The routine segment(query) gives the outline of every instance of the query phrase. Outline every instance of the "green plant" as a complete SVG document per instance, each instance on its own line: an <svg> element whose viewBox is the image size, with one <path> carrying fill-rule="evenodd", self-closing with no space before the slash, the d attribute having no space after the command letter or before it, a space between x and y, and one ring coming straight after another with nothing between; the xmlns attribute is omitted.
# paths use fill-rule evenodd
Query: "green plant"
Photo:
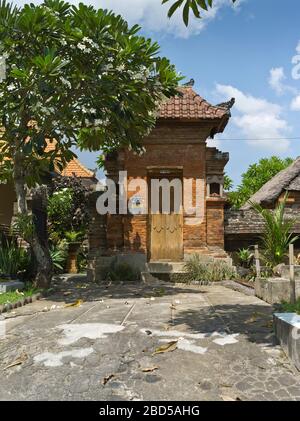
<svg viewBox="0 0 300 421"><path fill-rule="evenodd" d="M133 282L139 280L140 276L140 272L136 268L125 262L118 263L115 258L108 267L104 268L101 274L103 280L107 281L118 282L124 281L125 282Z"/></svg>
<svg viewBox="0 0 300 421"><path fill-rule="evenodd" d="M65 242L60 242L59 244L55 245L52 244L50 247L50 254L51 258L54 268L55 271L63 271L65 266L67 255L67 243Z"/></svg>
<svg viewBox="0 0 300 421"><path fill-rule="evenodd" d="M224 261L214 261L207 263L203 262L200 255L195 254L185 263L184 268L185 272L182 276L186 283L197 282L204 284L230 279L234 279L236 276L235 270Z"/></svg>
<svg viewBox="0 0 300 421"><path fill-rule="evenodd" d="M73 197L71 189L65 188L61 190L53 193L48 199L48 203L47 210L49 225L49 232L51 237L58 240L63 238L66 227L70 227L70 215L72 207L72 203Z"/></svg>
<svg viewBox="0 0 300 421"><path fill-rule="evenodd" d="M87 268L87 252L85 248L83 247L81 247L79 252L77 256L77 269L79 273L85 272Z"/></svg>
<svg viewBox="0 0 300 421"><path fill-rule="evenodd" d="M84 233L81 231L72 231L74 230L65 232L65 239L70 243L80 242L82 240Z"/></svg>
<svg viewBox="0 0 300 421"><path fill-rule="evenodd" d="M296 313L300 315L300 300L299 298L295 304L293 304L286 302L282 302L282 303L280 307L280 311L285 312Z"/></svg>
<svg viewBox="0 0 300 421"><path fill-rule="evenodd" d="M4 293L0 293L0 305L3 305L16 302L23 299L23 298L30 297L35 294L41 291L35 288L34 288L30 285L31 286L26 285L24 291L12 291Z"/></svg>
<svg viewBox="0 0 300 421"><path fill-rule="evenodd" d="M294 243L299 237L292 234L296 221L295 219L287 219L284 217L285 207L288 196L288 194L286 194L282 202L279 203L274 210L265 209L260 205L252 202L251 205L256 212L261 215L265 224L263 233L261 237L263 246L263 257L267 264L272 267L284 262L290 244Z"/></svg>
<svg viewBox="0 0 300 421"><path fill-rule="evenodd" d="M23 214L20 214L16 215L12 225L12 233L15 234L19 235L28 242L33 236L35 231L35 228L33 220L32 215Z"/></svg>
<svg viewBox="0 0 300 421"><path fill-rule="evenodd" d="M19 245L16 239L5 239L7 240L2 240L0 250L0 274L11 277L16 277L19 272L25 271L29 268L30 262L30 256L27 250Z"/></svg>
<svg viewBox="0 0 300 421"><path fill-rule="evenodd" d="M248 249L244 248L243 249L239 249L239 250L237 253L238 258L240 262L243 267L249 267L251 261L253 257L253 253Z"/></svg>

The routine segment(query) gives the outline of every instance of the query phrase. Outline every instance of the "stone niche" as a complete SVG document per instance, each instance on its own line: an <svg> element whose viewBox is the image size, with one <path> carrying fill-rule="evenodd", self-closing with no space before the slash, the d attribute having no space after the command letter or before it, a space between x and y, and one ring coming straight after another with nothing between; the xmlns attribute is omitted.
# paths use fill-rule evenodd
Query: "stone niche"
<svg viewBox="0 0 300 421"><path fill-rule="evenodd" d="M207 175L206 181L207 183L207 197L223 197L224 189L224 176L222 175Z"/></svg>

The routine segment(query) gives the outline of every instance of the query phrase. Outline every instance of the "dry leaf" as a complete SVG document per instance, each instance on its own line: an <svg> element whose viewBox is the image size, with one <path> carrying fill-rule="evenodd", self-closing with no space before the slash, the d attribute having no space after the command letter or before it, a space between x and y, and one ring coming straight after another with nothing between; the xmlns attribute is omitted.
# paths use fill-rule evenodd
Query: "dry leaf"
<svg viewBox="0 0 300 421"><path fill-rule="evenodd" d="M176 310L176 306L173 304L171 304L170 307L171 310Z"/></svg>
<svg viewBox="0 0 300 421"><path fill-rule="evenodd" d="M81 299L76 300L74 303L68 304L66 304L65 307L79 307L83 304L83 300Z"/></svg>
<svg viewBox="0 0 300 421"><path fill-rule="evenodd" d="M152 372L158 369L159 367L157 366L152 367L146 368L148 367L144 368L142 368L142 372L149 373L147 372Z"/></svg>
<svg viewBox="0 0 300 421"><path fill-rule="evenodd" d="M104 385L106 385L111 379L115 377L115 375L113 374L111 374L103 378L102 383Z"/></svg>
<svg viewBox="0 0 300 421"><path fill-rule="evenodd" d="M154 355L167 352L171 352L177 349L177 341L172 341L170 342L165 344L157 348L152 355Z"/></svg>
<svg viewBox="0 0 300 421"><path fill-rule="evenodd" d="M253 323L257 321L259 317L259 314L257 313L253 313L250 318L245 321L244 323L247 324Z"/></svg>
<svg viewBox="0 0 300 421"><path fill-rule="evenodd" d="M66 291L62 294L65 296L68 296L72 294L72 292L70 291Z"/></svg>
<svg viewBox="0 0 300 421"><path fill-rule="evenodd" d="M263 326L268 328L272 328L273 326L273 322L274 321L270 320L263 325Z"/></svg>
<svg viewBox="0 0 300 421"><path fill-rule="evenodd" d="M236 401L237 399L230 396L222 395L221 397L223 401Z"/></svg>
<svg viewBox="0 0 300 421"><path fill-rule="evenodd" d="M22 352L20 356L14 361L5 367L4 368L3 370L5 370L12 367L23 364L28 358L28 355L24 352Z"/></svg>

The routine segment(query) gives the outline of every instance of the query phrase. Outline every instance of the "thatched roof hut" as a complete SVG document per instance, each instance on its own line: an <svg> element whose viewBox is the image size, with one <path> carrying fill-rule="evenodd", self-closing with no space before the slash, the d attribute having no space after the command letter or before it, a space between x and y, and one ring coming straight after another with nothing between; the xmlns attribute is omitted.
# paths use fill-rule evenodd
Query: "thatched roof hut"
<svg viewBox="0 0 300 421"><path fill-rule="evenodd" d="M267 206L275 202L279 198L282 193L293 191L300 191L300 157L298 157L290 166L285 169L281 171L269 181L257 192L252 196L249 200L241 209L243 210L247 210L251 208L250 202L256 203Z"/></svg>

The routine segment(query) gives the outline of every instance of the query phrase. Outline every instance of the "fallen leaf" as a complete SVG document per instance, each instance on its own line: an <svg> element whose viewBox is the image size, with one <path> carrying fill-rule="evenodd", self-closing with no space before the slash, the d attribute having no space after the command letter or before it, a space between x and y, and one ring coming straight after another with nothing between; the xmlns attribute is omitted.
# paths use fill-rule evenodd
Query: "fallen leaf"
<svg viewBox="0 0 300 421"><path fill-rule="evenodd" d="M253 313L250 318L249 318L243 323L248 324L253 323L257 321L259 318L259 314L257 313Z"/></svg>
<svg viewBox="0 0 300 421"><path fill-rule="evenodd" d="M220 397L223 399L221 400L226 401L236 401L236 399L229 396L224 395Z"/></svg>
<svg viewBox="0 0 300 421"><path fill-rule="evenodd" d="M102 383L104 385L106 385L109 381L115 377L115 375L113 374L111 374L103 378Z"/></svg>
<svg viewBox="0 0 300 421"><path fill-rule="evenodd" d="M142 372L146 372L146 373L155 371L156 370L160 367L156 366L153 366L155 367L142 368Z"/></svg>
<svg viewBox="0 0 300 421"><path fill-rule="evenodd" d="M66 304L65 307L79 307L83 304L83 300L81 299L79 299L74 302L75 303Z"/></svg>
<svg viewBox="0 0 300 421"><path fill-rule="evenodd" d="M72 292L70 291L66 291L62 294L65 296L68 296L72 294Z"/></svg>
<svg viewBox="0 0 300 421"><path fill-rule="evenodd" d="M176 310L176 306L173 304L171 304L170 307L171 310Z"/></svg>
<svg viewBox="0 0 300 421"><path fill-rule="evenodd" d="M5 370L15 366L23 364L28 358L28 355L24 352L22 352L20 356L14 361L5 367L4 368L3 370Z"/></svg>
<svg viewBox="0 0 300 421"><path fill-rule="evenodd" d="M271 328L273 327L273 321L271 320L269 321L263 325L264 327Z"/></svg>
<svg viewBox="0 0 300 421"><path fill-rule="evenodd" d="M152 334L152 331L150 330L145 330L145 332L148 336Z"/></svg>
<svg viewBox="0 0 300 421"><path fill-rule="evenodd" d="M19 291L17 288L15 291L18 295L23 295L24 297L24 293Z"/></svg>
<svg viewBox="0 0 300 421"><path fill-rule="evenodd" d="M172 341L170 342L165 344L157 348L152 355L154 355L162 353L171 352L177 349L177 342L179 341Z"/></svg>

